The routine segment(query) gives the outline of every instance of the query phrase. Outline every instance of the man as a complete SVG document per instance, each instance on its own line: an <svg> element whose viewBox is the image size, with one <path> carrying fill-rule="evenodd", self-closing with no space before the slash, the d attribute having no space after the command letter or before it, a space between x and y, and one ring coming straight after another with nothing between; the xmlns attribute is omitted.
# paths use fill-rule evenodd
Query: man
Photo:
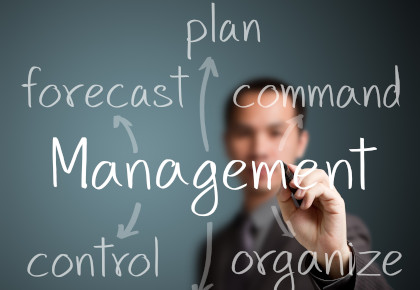
<svg viewBox="0 0 420 290"><path fill-rule="evenodd" d="M334 187L330 187L327 174L322 170L310 171L306 169L300 170L298 184L301 188L311 187L305 190L299 188L295 194L295 199L303 201L298 209L291 197L290 189L282 186L282 167L277 165L271 178L271 187L266 169L262 167L258 187L254 188L254 178L253 161L256 169L265 162L270 170L277 160L282 160L293 173L296 169L295 161L303 156L309 140L309 135L307 131L296 126L285 135L290 125L287 121L297 116L305 115L305 110L299 97L294 101L292 95L286 96L284 106L281 85L288 87L285 83L275 79L261 79L246 83L250 87L244 87L236 94L231 95L226 107L226 122L225 143L229 159L245 161L246 167L238 176L242 184L248 184L243 189L243 209L231 223L215 235L207 284L212 284L214 289L390 289L383 276L360 276L355 274L371 260L368 256L358 254L370 249L370 239L368 230L358 218L346 214L345 204L338 191ZM284 235L275 218L272 206L276 207L295 234L294 239ZM364 273L380 273L378 269L371 264ZM200 270L204 264L205 255L203 250ZM290 182L290 187L297 188L297 184ZM349 264L356 266L351 270ZM304 251L312 251L305 255Z"/></svg>

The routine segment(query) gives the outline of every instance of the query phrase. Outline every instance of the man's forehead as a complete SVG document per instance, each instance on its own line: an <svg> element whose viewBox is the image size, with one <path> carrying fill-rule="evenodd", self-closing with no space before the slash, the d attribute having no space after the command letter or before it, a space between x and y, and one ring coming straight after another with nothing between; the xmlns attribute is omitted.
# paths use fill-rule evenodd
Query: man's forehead
<svg viewBox="0 0 420 290"><path fill-rule="evenodd" d="M252 103L256 104L260 103L262 106L261 108L268 106L274 102L283 105L284 102L286 102L286 106L293 106L290 102L290 98L286 97L283 101L283 95L280 91L266 90L260 96L260 91L251 89L251 90L242 93L237 96L236 100L239 106L246 106Z"/></svg>
<svg viewBox="0 0 420 290"><path fill-rule="evenodd" d="M296 112L292 105L292 102L289 97L284 107L283 101L280 97L275 103L274 101L276 100L275 93L272 92L263 94L261 98L261 102L258 102L258 92L253 93L248 93L243 95L238 101L238 105L243 106L249 106L245 108L234 105L233 116L232 120L243 120L258 119L262 122L271 123L278 123L283 122L295 116ZM269 107L263 107L269 105Z"/></svg>
<svg viewBox="0 0 420 290"><path fill-rule="evenodd" d="M282 128L288 126L287 122L283 121L275 121L266 123L260 122L254 122L251 120L247 120L235 119L237 120L233 120L232 124L234 128L241 128L258 126L259 127L263 127L267 129L275 129Z"/></svg>

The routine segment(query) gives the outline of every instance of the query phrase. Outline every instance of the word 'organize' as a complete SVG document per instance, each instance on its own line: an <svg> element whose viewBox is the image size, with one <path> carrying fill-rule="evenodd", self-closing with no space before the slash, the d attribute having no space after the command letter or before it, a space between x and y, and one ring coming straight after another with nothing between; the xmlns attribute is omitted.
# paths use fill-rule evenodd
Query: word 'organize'
<svg viewBox="0 0 420 290"><path fill-rule="evenodd" d="M304 251L299 257L297 264L297 273L293 271L292 266L297 258L291 252L285 251L279 251L272 250L262 255L255 251L251 254L246 251L239 251L232 260L231 267L232 272L238 275L244 275L251 269L255 267L260 275L264 275L271 270L278 274L284 274L277 281L273 289L280 289L279 285L289 277L293 290L294 288L295 274L306 275L314 268L319 272L323 272L317 262L318 252ZM360 276L380 276L379 270L377 273L367 273L367 269L372 267L369 272L377 270L372 264L378 257L382 253L378 251L366 251L357 253L361 256L365 256L369 261L363 268L356 269L352 254L348 262L349 274ZM382 269L383 273L389 276L394 276L400 273L403 269L393 270L389 269L401 259L403 254L397 251L391 251L385 255L382 264ZM339 262L341 275L344 275L344 264L340 251L335 251L330 255L324 253L326 264L325 272L329 275L333 258L338 258ZM271 255L276 256L272 264L264 264L264 260ZM240 256L244 256L248 261L240 263L237 262ZM307 260L312 262L307 264ZM368 257L372 255L371 259Z"/></svg>

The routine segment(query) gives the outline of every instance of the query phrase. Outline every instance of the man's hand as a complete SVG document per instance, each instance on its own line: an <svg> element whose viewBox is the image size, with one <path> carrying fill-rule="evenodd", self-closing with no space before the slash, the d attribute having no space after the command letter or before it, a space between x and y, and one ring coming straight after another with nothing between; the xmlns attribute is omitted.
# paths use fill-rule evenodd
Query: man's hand
<svg viewBox="0 0 420 290"><path fill-rule="evenodd" d="M277 196L283 218L286 222L290 221L296 235L295 237L300 244L308 250L316 253L318 263L326 270L326 264L325 253L327 253L329 260L334 251L339 251L342 256L344 275L348 274L348 263L351 253L347 243L346 214L344 201L338 192L334 187L330 188L328 175L323 170L318 169L299 180L299 187L307 187L315 183L315 185L308 189L298 189L295 194L295 198L299 200L303 200L300 208L296 208L291 197L291 191L282 187ZM341 277L340 268L340 263L338 254L336 254L331 264L329 275L333 279ZM292 172L296 170L296 165L288 165ZM303 174L310 169L303 169L298 172ZM290 186L297 188L292 180Z"/></svg>

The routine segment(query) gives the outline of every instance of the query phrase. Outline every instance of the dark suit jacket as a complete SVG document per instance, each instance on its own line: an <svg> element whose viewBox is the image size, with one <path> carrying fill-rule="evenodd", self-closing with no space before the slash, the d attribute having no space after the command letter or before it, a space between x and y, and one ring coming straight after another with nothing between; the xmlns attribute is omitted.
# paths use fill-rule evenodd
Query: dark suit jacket
<svg viewBox="0 0 420 290"><path fill-rule="evenodd" d="M368 290L379 289L391 289L384 278L384 274L373 264L363 273L380 273L382 276L362 276L354 275L344 283L337 283L329 287L325 288L320 287L311 274L301 275L298 271L298 261L305 249L298 243L296 239L283 236L283 233L274 219L261 250L257 251L260 257L271 250L277 251L265 259L263 263L266 274L262 275L257 268L257 259L255 255L251 254L254 260L252 267L245 276L239 275L246 279L246 286L241 286L240 289L274 289L277 281L290 272L287 270L281 273L276 273L273 269L273 264L278 254L282 251L289 251L292 255L291 267L293 272L294 285L294 289L302 290L319 289L364 289ZM241 250L238 246L240 237L238 222L238 217L227 226L214 236L210 268L206 283L206 285L213 283L213 290L235 290L232 286L228 286L229 275L234 275L231 269L233 257ZM358 218L351 215L347 215L347 225L348 241L352 243L354 247L356 266L354 273L358 273L372 258L368 255L360 255L361 252L370 250L370 235L364 223ZM287 277L279 284L278 289L293 289L290 277ZM205 253L205 245L201 251L200 268L200 279L204 269ZM277 271L288 263L284 255L278 262L277 267Z"/></svg>

